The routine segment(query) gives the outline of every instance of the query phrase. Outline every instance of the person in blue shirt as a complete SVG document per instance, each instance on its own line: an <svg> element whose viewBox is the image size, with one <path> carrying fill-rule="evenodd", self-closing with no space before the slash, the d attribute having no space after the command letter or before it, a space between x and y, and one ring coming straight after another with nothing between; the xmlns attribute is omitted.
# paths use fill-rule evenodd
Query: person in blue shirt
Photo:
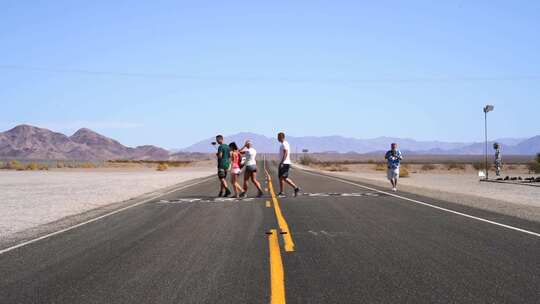
<svg viewBox="0 0 540 304"><path fill-rule="evenodd" d="M394 192L397 191L397 185L399 177L400 163L403 158L401 151L397 150L397 144L392 142L391 146L391 150L387 151L385 155L387 162L388 167L387 176L390 181L392 185L392 189Z"/></svg>

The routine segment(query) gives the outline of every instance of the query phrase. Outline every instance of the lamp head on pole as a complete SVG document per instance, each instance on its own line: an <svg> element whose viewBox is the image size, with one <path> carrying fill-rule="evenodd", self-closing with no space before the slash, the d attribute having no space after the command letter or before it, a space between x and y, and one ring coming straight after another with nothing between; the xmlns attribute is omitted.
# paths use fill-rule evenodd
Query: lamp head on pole
<svg viewBox="0 0 540 304"><path fill-rule="evenodd" d="M484 113L487 113L494 110L494 106L492 105L486 105L483 109Z"/></svg>

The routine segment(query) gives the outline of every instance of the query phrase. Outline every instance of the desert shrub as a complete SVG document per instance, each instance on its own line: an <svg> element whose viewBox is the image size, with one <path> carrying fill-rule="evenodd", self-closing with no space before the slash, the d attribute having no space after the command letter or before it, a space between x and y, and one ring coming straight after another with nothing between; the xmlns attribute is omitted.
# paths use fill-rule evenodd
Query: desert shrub
<svg viewBox="0 0 540 304"><path fill-rule="evenodd" d="M387 165L384 163L377 163L375 166L375 170L378 171L386 171L387 169Z"/></svg>
<svg viewBox="0 0 540 304"><path fill-rule="evenodd" d="M485 162L475 162L471 164L475 170L484 170L485 168ZM488 170L492 168L492 165L489 161L488 164Z"/></svg>
<svg viewBox="0 0 540 304"><path fill-rule="evenodd" d="M349 168L341 165L339 164L335 164L328 167L325 167L326 170L334 172L342 172L349 171Z"/></svg>
<svg viewBox="0 0 540 304"><path fill-rule="evenodd" d="M402 177L409 177L409 171L407 167L405 166L401 166L399 175L400 179Z"/></svg>
<svg viewBox="0 0 540 304"><path fill-rule="evenodd" d="M309 155L305 154L300 158L299 163L302 165L309 166L313 164L317 163L317 160L313 157Z"/></svg>
<svg viewBox="0 0 540 304"><path fill-rule="evenodd" d="M536 162L532 162L527 165L529 172L529 173L533 173L537 174L540 173L540 163Z"/></svg>
<svg viewBox="0 0 540 304"><path fill-rule="evenodd" d="M423 166L422 164L421 170L424 171L429 171L437 169L435 168L437 167L433 164L424 164Z"/></svg>
<svg viewBox="0 0 540 304"><path fill-rule="evenodd" d="M49 169L47 164L40 163L34 162L30 162L22 169L27 170L33 170L31 171L40 170L47 170Z"/></svg>
<svg viewBox="0 0 540 304"><path fill-rule="evenodd" d="M540 164L540 153L537 153L536 157L535 158L537 164Z"/></svg>
<svg viewBox="0 0 540 304"><path fill-rule="evenodd" d="M24 170L25 168L25 166L21 163L19 161L13 160L9 162L8 161L6 168L6 169L15 170Z"/></svg>
<svg viewBox="0 0 540 304"><path fill-rule="evenodd" d="M39 164L35 163L36 162L31 162L26 165L26 170L30 170L34 171L35 170L39 170Z"/></svg>
<svg viewBox="0 0 540 304"><path fill-rule="evenodd" d="M84 162L79 165L81 169L82 168L88 169L92 168L94 168L97 166L94 163L90 162Z"/></svg>
<svg viewBox="0 0 540 304"><path fill-rule="evenodd" d="M457 163L451 162L453 163L448 163L446 166L448 171L449 170L464 170L466 165Z"/></svg>
<svg viewBox="0 0 540 304"><path fill-rule="evenodd" d="M156 169L158 171L166 171L168 169L168 165L165 163L159 163Z"/></svg>

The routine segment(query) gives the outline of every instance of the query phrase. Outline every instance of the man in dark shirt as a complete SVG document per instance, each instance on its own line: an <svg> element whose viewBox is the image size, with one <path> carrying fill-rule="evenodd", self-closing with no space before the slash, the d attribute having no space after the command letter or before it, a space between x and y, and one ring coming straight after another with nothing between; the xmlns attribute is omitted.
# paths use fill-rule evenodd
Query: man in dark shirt
<svg viewBox="0 0 540 304"><path fill-rule="evenodd" d="M228 187L226 179L227 175L230 165L230 149L228 145L224 143L224 139L222 135L216 136L216 141L218 144L218 150L216 154L217 158L218 176L220 183L220 191L218 195L220 197L228 197L231 193Z"/></svg>

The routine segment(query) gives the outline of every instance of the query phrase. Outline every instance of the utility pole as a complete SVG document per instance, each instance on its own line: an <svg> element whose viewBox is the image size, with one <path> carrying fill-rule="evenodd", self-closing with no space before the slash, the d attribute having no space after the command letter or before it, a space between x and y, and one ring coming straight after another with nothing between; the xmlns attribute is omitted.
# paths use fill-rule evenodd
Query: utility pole
<svg viewBox="0 0 540 304"><path fill-rule="evenodd" d="M487 121L487 113L494 110L494 106L492 105L486 105L483 110L485 115L485 179L488 180L488 170L489 172L488 165L488 140Z"/></svg>

